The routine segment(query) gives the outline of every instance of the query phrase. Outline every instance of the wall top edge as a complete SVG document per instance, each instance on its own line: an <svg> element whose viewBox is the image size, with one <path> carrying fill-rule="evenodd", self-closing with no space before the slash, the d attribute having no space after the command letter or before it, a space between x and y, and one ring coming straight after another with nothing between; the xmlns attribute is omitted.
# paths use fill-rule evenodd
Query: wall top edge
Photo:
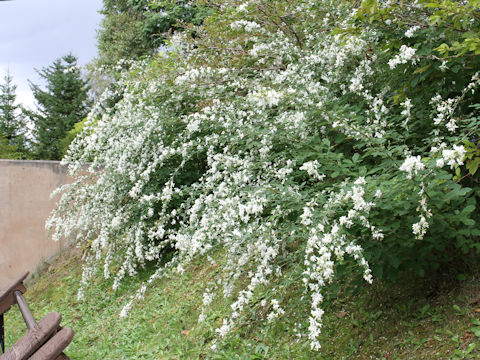
<svg viewBox="0 0 480 360"><path fill-rule="evenodd" d="M3 163L17 164L21 165L34 164L56 164L60 165L60 161L52 160L20 160L4 159L0 159L0 162Z"/></svg>
<svg viewBox="0 0 480 360"><path fill-rule="evenodd" d="M1 162L8 162L22 164L31 163L36 164L40 163L55 164L60 164L60 161L58 160L24 160L6 159L0 159Z"/></svg>
<svg viewBox="0 0 480 360"><path fill-rule="evenodd" d="M68 167L64 165L61 165L60 161L48 160L20 160L0 159L0 167L3 171L7 169L35 169L33 168L42 169L47 169L56 173L60 173L67 174L68 172Z"/></svg>

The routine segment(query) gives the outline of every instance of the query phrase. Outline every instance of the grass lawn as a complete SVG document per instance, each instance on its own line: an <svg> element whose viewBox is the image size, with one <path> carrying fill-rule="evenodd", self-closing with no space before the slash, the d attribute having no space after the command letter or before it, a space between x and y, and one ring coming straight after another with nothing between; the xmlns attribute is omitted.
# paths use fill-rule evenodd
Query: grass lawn
<svg viewBox="0 0 480 360"><path fill-rule="evenodd" d="M27 285L26 299L37 321L51 311L59 311L63 316L62 325L72 327L76 335L65 353L72 359L282 359L480 359L480 283L477 276L470 274L463 282L443 280L433 287L430 280L424 279L413 285L386 285L378 282L356 295L342 295L327 302L320 352L311 352L305 338L298 339L292 330L297 322L307 324L308 299L301 300L302 282L285 287L281 304L285 311L281 321L269 324L263 311L252 311L226 340L220 343L216 352L210 350L215 331L224 316L229 313L229 302L221 298L216 299L207 315L207 321L199 324L197 320L201 310L203 292L220 268L200 259L180 275L176 273L154 283L147 291L145 298L135 304L128 318L120 318L118 314L140 284L139 280L148 278L152 270L144 270L137 279L130 279L115 293L111 288L111 282L104 280L98 273L86 291L86 301L78 302L76 296L81 276L80 254L75 250L69 250L33 278ZM6 329L7 347L11 346L26 330L18 309L14 306L6 315Z"/></svg>

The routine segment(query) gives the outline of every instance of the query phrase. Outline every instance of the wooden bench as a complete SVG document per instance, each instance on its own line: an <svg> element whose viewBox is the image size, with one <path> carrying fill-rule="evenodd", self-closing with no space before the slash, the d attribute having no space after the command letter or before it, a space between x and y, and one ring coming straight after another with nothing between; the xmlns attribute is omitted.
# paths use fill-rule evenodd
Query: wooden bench
<svg viewBox="0 0 480 360"><path fill-rule="evenodd" d="M23 283L28 275L28 271L4 289L0 291L0 339L2 354L0 360L66 360L70 359L62 352L72 340L74 334L72 328L60 328L61 314L54 312L50 313L37 323L22 295L27 291ZM14 304L17 304L28 328L28 332L21 338L9 349L5 353L4 344L4 315Z"/></svg>

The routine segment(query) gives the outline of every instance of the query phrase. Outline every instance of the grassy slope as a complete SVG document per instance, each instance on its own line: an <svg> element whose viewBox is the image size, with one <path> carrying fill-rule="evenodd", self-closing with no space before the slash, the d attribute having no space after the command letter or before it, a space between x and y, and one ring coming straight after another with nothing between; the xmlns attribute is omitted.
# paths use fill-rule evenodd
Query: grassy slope
<svg viewBox="0 0 480 360"><path fill-rule="evenodd" d="M37 276L28 286L26 297L37 319L52 311L59 311L63 316L62 325L72 327L76 334L66 353L73 359L307 359L443 359L480 358L480 327L475 325L480 319L480 283L473 277L459 285L442 286L434 294L426 281L411 288L404 286L388 287L378 284L362 295L339 298L328 305L322 337L323 347L321 353L312 353L304 342L297 342L291 331L293 324L300 320L306 321L307 301L288 305L287 298L302 290L294 285L286 286L282 305L287 312L279 323L269 324L264 320L266 314L258 311L244 320L244 324L214 353L208 349L214 333L214 327L228 311L228 303L221 298L213 304L206 323L197 324L203 290L219 269L208 263L193 264L182 276L176 274L155 283L147 292L145 299L137 303L128 318L120 319L118 314L132 292L139 287L138 279L132 280L116 293L112 292L110 283L103 281L99 275L86 292L87 302L77 302L76 293L80 278L81 267L78 252L72 251L64 254L52 265ZM13 308L6 316L7 346L11 346L26 330L17 308ZM146 277L150 274L146 271L139 276Z"/></svg>

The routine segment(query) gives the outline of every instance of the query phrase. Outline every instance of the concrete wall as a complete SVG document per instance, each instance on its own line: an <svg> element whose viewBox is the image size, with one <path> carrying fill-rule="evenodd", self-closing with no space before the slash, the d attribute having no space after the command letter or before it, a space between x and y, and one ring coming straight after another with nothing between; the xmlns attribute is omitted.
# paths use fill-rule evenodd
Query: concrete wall
<svg viewBox="0 0 480 360"><path fill-rule="evenodd" d="M51 258L61 250L64 244L59 242L55 242L49 238L45 229L45 222L57 199L50 200L50 193L59 186L71 181L65 169L56 161L32 161L0 160L0 289L26 270L33 272L46 261Z"/></svg>

